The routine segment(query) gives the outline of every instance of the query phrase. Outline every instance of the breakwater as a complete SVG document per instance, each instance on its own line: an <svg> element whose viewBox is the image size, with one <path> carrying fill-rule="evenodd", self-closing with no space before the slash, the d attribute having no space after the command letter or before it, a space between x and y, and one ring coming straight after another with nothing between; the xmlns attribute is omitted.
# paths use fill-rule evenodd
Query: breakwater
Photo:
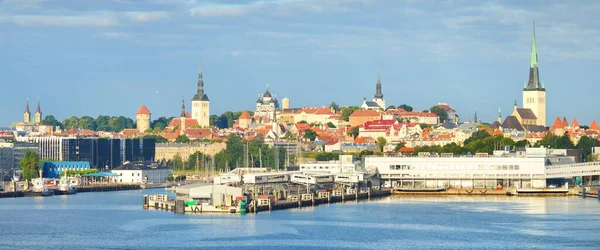
<svg viewBox="0 0 600 250"><path fill-rule="evenodd" d="M133 190L137 190L142 188L142 186L137 184L122 184L118 185L108 185L86 186L82 186L76 187L77 193L92 192L105 192L118 191ZM56 195L71 195L70 193L66 193L55 189L50 189L50 193L38 193L30 191L3 192L0 192L0 198L8 198L31 197L36 197Z"/></svg>

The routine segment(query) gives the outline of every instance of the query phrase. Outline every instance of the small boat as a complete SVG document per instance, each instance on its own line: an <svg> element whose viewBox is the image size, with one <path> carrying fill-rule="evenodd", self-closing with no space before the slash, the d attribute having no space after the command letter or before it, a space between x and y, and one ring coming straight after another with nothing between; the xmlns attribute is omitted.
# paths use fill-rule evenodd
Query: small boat
<svg viewBox="0 0 600 250"><path fill-rule="evenodd" d="M75 188L71 186L70 182L71 180L67 177L62 177L59 181L58 185L57 186L57 193L62 194L76 194L76 190Z"/></svg>
<svg viewBox="0 0 600 250"><path fill-rule="evenodd" d="M40 196L49 196L53 195L53 192L47 187L45 182L43 178L34 178L36 179L32 179L32 185L33 185L32 189L32 193L33 193Z"/></svg>
<svg viewBox="0 0 600 250"><path fill-rule="evenodd" d="M398 188L398 191L405 192L439 192L446 191L446 188L443 187L439 188L404 188L400 187L402 188Z"/></svg>

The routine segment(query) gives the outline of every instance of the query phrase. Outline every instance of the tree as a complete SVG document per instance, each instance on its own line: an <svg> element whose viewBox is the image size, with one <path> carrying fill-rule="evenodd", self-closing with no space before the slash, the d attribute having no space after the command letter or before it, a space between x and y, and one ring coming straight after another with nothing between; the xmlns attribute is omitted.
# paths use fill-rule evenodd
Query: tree
<svg viewBox="0 0 600 250"><path fill-rule="evenodd" d="M302 120L297 123L299 124L307 124L307 121L303 120Z"/></svg>
<svg viewBox="0 0 600 250"><path fill-rule="evenodd" d="M175 141L175 142L180 143L187 143L191 140L184 134L182 134L178 136L177 137Z"/></svg>
<svg viewBox="0 0 600 250"><path fill-rule="evenodd" d="M167 139L163 137L155 135L144 135L146 136L138 137L140 139L154 139L156 143L166 143L167 141Z"/></svg>
<svg viewBox="0 0 600 250"><path fill-rule="evenodd" d="M587 136L582 136L584 137L581 137L578 143L575 147L576 148L582 150L582 154L584 158L588 158L588 156L592 153L591 151L593 147L597 147L600 146L600 141L597 139L591 138Z"/></svg>
<svg viewBox="0 0 600 250"><path fill-rule="evenodd" d="M531 144L528 140L524 139L525 140L521 140L515 143L515 147L520 148L530 147L531 145Z"/></svg>
<svg viewBox="0 0 600 250"><path fill-rule="evenodd" d="M391 110L396 109L396 106L392 105L391 105L387 107L386 110L390 110L391 108Z"/></svg>
<svg viewBox="0 0 600 250"><path fill-rule="evenodd" d="M306 130L305 130L303 138L308 139L312 142L313 140L314 142L317 136L316 132L312 131L314 130L308 129Z"/></svg>
<svg viewBox="0 0 600 250"><path fill-rule="evenodd" d="M340 107L336 103L332 101L329 107L335 111L339 110Z"/></svg>
<svg viewBox="0 0 600 250"><path fill-rule="evenodd" d="M386 146L387 142L387 140L383 137L378 137L377 139L377 143L381 152L384 152L384 147Z"/></svg>
<svg viewBox="0 0 600 250"><path fill-rule="evenodd" d="M53 115L48 115L44 117L44 118L41 122L42 124L55 127L62 127L62 124L57 120L56 119Z"/></svg>
<svg viewBox="0 0 600 250"><path fill-rule="evenodd" d="M440 119L440 123L444 123L448 118L448 116L447 112L443 109L437 106L432 106L429 111L438 115Z"/></svg>
<svg viewBox="0 0 600 250"><path fill-rule="evenodd" d="M78 123L79 119L75 116L71 116L73 117L68 118L64 120L63 120L62 124L63 124L65 130L68 130L74 128L78 128Z"/></svg>
<svg viewBox="0 0 600 250"><path fill-rule="evenodd" d="M360 109L359 107L355 106L350 106L348 107L344 107L340 110L342 110L342 119L345 121L349 121L349 116L356 110Z"/></svg>
<svg viewBox="0 0 600 250"><path fill-rule="evenodd" d="M29 181L33 178L35 178L39 177L39 171L41 163L40 160L39 156L34 152L30 150L26 150L24 154L24 156L20 162L20 165L22 169L23 173L23 178Z"/></svg>
<svg viewBox="0 0 600 250"><path fill-rule="evenodd" d="M404 142L400 142L398 143L397 143L394 149L395 152L398 152L401 148L405 147L406 143Z"/></svg>
<svg viewBox="0 0 600 250"><path fill-rule="evenodd" d="M396 108L400 108L405 110L409 112L412 112L413 111L413 107L410 106L406 104L403 104L399 106Z"/></svg>
<svg viewBox="0 0 600 250"><path fill-rule="evenodd" d="M356 127L352 127L350 131L349 130L348 135L352 136L354 140L355 139L358 137L359 133L359 128L357 125Z"/></svg>
<svg viewBox="0 0 600 250"><path fill-rule="evenodd" d="M543 146L548 148L567 149L571 149L575 148L575 147L570 139L568 135L556 136L550 133L547 133L546 136L539 141L534 145L534 147L538 147Z"/></svg>
<svg viewBox="0 0 600 250"><path fill-rule="evenodd" d="M329 128L336 128L336 127L332 122L328 122L327 125Z"/></svg>
<svg viewBox="0 0 600 250"><path fill-rule="evenodd" d="M93 118L88 116L84 116L79 119L77 124L77 128L82 129L92 130L96 130L96 126L95 122Z"/></svg>
<svg viewBox="0 0 600 250"><path fill-rule="evenodd" d="M173 157L173 159L168 162L167 166L172 169L182 169L183 167L183 160L180 154L178 153L176 153Z"/></svg>

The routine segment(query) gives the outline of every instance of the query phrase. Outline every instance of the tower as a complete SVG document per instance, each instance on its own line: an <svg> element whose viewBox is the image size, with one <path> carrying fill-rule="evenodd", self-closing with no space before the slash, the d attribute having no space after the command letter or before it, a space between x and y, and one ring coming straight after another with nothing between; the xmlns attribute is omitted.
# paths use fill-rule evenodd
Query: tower
<svg viewBox="0 0 600 250"><path fill-rule="evenodd" d="M475 123L478 123L478 118L476 110L475 109L474 118L473 122Z"/></svg>
<svg viewBox="0 0 600 250"><path fill-rule="evenodd" d="M180 131L179 135L184 134L185 134L186 126L186 117L185 106L185 102L182 98L182 110L180 116Z"/></svg>
<svg viewBox="0 0 600 250"><path fill-rule="evenodd" d="M26 99L26 107L25 109L23 121L26 123L29 123L30 121L30 111L28 103L28 99Z"/></svg>
<svg viewBox="0 0 600 250"><path fill-rule="evenodd" d="M140 133L145 131L150 128L151 114L151 113L144 104L139 109L136 114L136 123L137 129Z"/></svg>
<svg viewBox="0 0 600 250"><path fill-rule="evenodd" d="M502 118L501 109L499 106L498 111L498 122L501 123L502 123Z"/></svg>
<svg viewBox="0 0 600 250"><path fill-rule="evenodd" d="M546 92L544 87L539 78L538 60L536 44L535 29L535 22L533 28L531 51L529 79L527 84L523 90L523 107L526 108L531 109L537 118L536 125L546 126Z"/></svg>
<svg viewBox="0 0 600 250"><path fill-rule="evenodd" d="M290 109L290 99L288 97L284 97L282 100L282 110L285 110Z"/></svg>
<svg viewBox="0 0 600 250"><path fill-rule="evenodd" d="M34 116L34 122L37 123L41 123L42 117L42 113L41 111L39 99L38 100L37 105L36 112Z"/></svg>
<svg viewBox="0 0 600 250"><path fill-rule="evenodd" d="M198 86L197 93L193 97L191 102L192 104L191 113L192 111L192 119L196 119L201 127L209 127L210 125L209 119L210 113L210 101L208 97L204 91L203 74L201 66L200 65L199 70L197 88Z"/></svg>
<svg viewBox="0 0 600 250"><path fill-rule="evenodd" d="M380 75L378 72L378 76L376 86L376 92L374 96L373 102L377 103L380 107L384 109L386 108L385 104L385 100L383 99L382 88L380 79Z"/></svg>

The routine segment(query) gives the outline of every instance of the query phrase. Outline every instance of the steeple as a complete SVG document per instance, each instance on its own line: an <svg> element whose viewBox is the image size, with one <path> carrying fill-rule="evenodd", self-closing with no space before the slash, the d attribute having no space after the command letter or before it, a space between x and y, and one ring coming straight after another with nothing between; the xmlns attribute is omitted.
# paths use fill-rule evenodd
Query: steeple
<svg viewBox="0 0 600 250"><path fill-rule="evenodd" d="M36 114L39 113L41 113L40 103L39 98L37 102Z"/></svg>
<svg viewBox="0 0 600 250"><path fill-rule="evenodd" d="M530 64L530 68L529 79L526 87L525 90L544 90L544 88L541 83L539 79L538 59L537 52L535 32L535 22L533 23L532 42L531 47Z"/></svg>
<svg viewBox="0 0 600 250"><path fill-rule="evenodd" d="M25 113L30 113L29 105L28 102L28 98L26 98L26 104Z"/></svg>
<svg viewBox="0 0 600 250"><path fill-rule="evenodd" d="M209 99L207 95L205 94L204 89L203 76L203 72L200 64L199 69L197 87L198 87L197 92L194 96L192 100L193 101L209 101Z"/></svg>
<svg viewBox="0 0 600 250"><path fill-rule="evenodd" d="M29 123L31 118L29 106L28 102L28 98L26 98L26 106L23 118L23 122L28 123Z"/></svg>
<svg viewBox="0 0 600 250"><path fill-rule="evenodd" d="M376 92L374 96L375 99L383 99L383 96L381 86L380 75L378 71L378 76L376 86Z"/></svg>
<svg viewBox="0 0 600 250"><path fill-rule="evenodd" d="M475 109L474 119L474 123L477 123L478 121L477 113Z"/></svg>
<svg viewBox="0 0 600 250"><path fill-rule="evenodd" d="M182 106L181 106L182 108L180 117L186 117L185 104L183 98L182 100Z"/></svg>
<svg viewBox="0 0 600 250"><path fill-rule="evenodd" d="M501 109L499 106L498 111L498 122L502 123L502 118Z"/></svg>

